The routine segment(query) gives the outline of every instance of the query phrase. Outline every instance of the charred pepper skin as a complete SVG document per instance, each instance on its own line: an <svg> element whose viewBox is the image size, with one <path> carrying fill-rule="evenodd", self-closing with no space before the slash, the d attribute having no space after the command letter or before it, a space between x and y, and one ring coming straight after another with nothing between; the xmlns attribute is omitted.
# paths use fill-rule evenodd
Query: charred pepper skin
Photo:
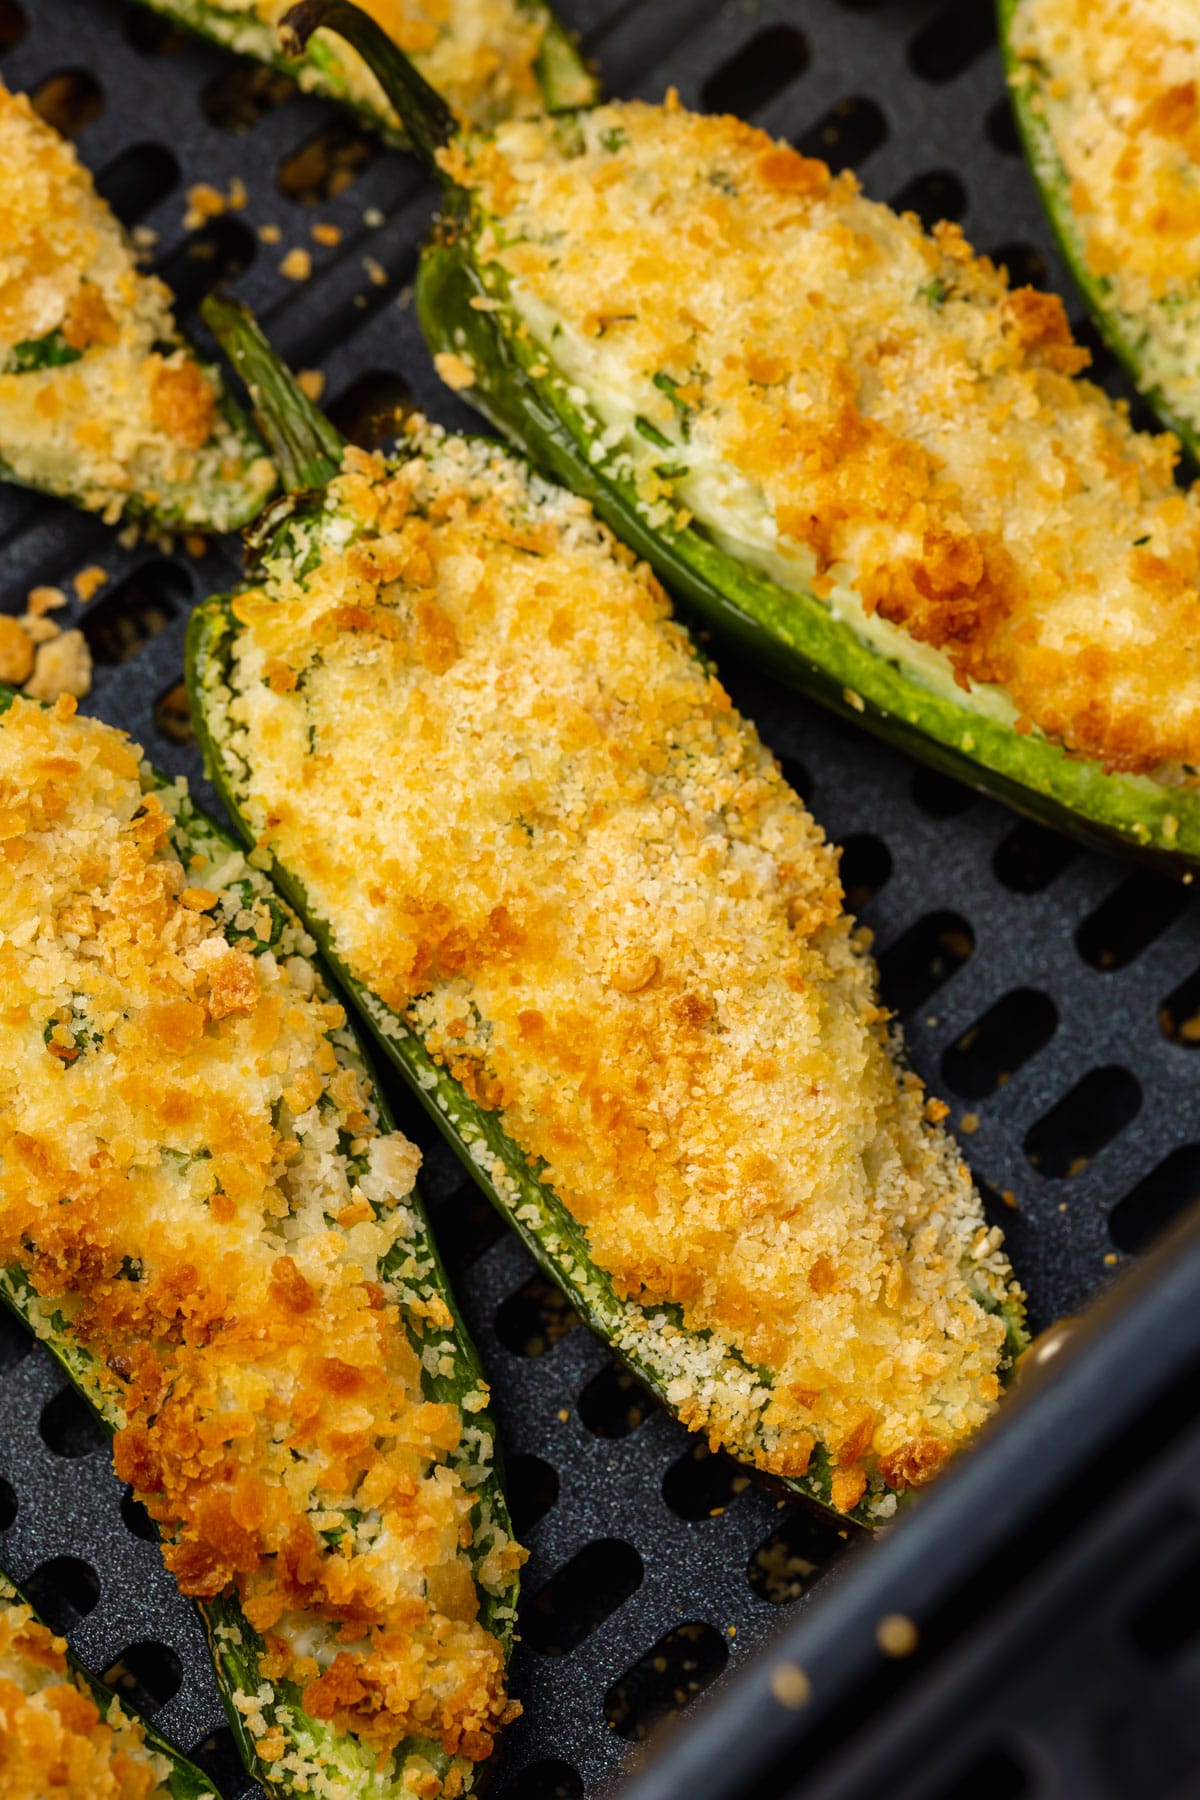
<svg viewBox="0 0 1200 1800"><path fill-rule="evenodd" d="M1115 851L1181 879L1200 862L1200 789L1167 786L1147 776L1107 771L1100 762L1078 757L1036 732L1021 733L961 700L933 690L855 632L809 590L788 587L720 547L695 523L680 530L647 524L631 482L590 454L604 427L555 364L551 347L534 342L507 294L503 274L478 254L478 240L490 222L467 191L448 178L436 152L458 136L453 122L398 49L348 0L306 0L284 20L303 32L327 17L364 55L424 143L443 190L441 218L418 263L416 309L428 348L467 360L474 379L461 394L552 477L588 499L617 535L648 560L666 586L700 619L731 639L768 672L941 771L1028 816L1102 850Z"/></svg>
<svg viewBox="0 0 1200 1800"><path fill-rule="evenodd" d="M264 1683L260 1665L267 1646L245 1615L234 1592L195 1602L211 1655L230 1728L246 1768L273 1793L291 1794L309 1790L295 1787L277 1765L262 1758L235 1695L257 1695ZM418 1254L431 1270L423 1291L445 1303L451 1322L440 1335L453 1350L453 1373L422 1365L421 1385L426 1401L456 1405L486 1384L481 1364L459 1310L427 1218L418 1187L405 1200L418 1222L417 1234L395 1246L382 1270ZM49 1318L22 1266L0 1266L0 1302L40 1339L104 1429L113 1435L122 1422L98 1358L72 1334L57 1314ZM276 1678L263 1715L280 1723L288 1748L309 1752L317 1744L330 1764L347 1774L347 1800L391 1800L409 1789L374 1777L376 1755L304 1711L297 1684ZM215 848L224 853L241 847L229 832L189 799L171 836L181 854ZM506 1660L511 1656L519 1581L514 1574L499 1595L477 1583L480 1622L502 1644ZM508 1528L502 1458L491 1413L482 1409L471 1413L471 1424L490 1444L490 1472L476 1490L492 1517ZM354 1033L352 1059L376 1108L382 1135L394 1131L396 1124L360 1038ZM397 1747L399 1757L418 1750L436 1770L444 1770L451 1760L437 1743L410 1738ZM173 1788L178 1800L211 1800L212 1789L200 1778L200 1786ZM18 697L14 690L0 684L0 719ZM334 992L324 958L311 959L326 987ZM279 903L264 885L264 895L278 911Z"/></svg>

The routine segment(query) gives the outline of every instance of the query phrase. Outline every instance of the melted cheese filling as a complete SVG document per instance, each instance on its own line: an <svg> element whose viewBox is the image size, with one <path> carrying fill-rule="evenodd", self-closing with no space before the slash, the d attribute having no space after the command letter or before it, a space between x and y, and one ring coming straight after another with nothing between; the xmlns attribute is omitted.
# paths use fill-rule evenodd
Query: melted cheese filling
<svg viewBox="0 0 1200 1800"><path fill-rule="evenodd" d="M18 481L61 493L115 521L128 506L165 514L179 523L224 530L245 522L265 499L275 481L271 463L221 412L219 379L180 341L164 284L137 269L130 246L72 148L36 115L25 96L11 94L0 85L0 464Z"/></svg>
<svg viewBox="0 0 1200 1800"><path fill-rule="evenodd" d="M295 1683L307 1712L385 1756L410 1735L438 1740L459 1773L487 1754L505 1708L502 1648L477 1620L476 1578L499 1594L521 1556L473 1492L488 1473L489 1444L456 1406L425 1399L421 1370L456 1373L451 1318L417 1242L410 1195L420 1155L403 1137L381 1135L343 1021L306 960L314 948L241 854L212 837L201 851L176 822L185 796L149 787L136 754L112 728L18 699L0 722L0 1262L21 1268L52 1331L88 1350L116 1432L115 1465L165 1532L164 1556L184 1592L204 1599L235 1589L245 1615L266 1640L261 1676ZM290 1756L280 1724L250 1696L248 1719L264 1759Z"/></svg>
<svg viewBox="0 0 1200 1800"><path fill-rule="evenodd" d="M580 402L608 419L593 452L634 481L648 523L678 528L689 519L845 611L863 634L885 627L890 652L917 645L919 678L936 680L929 655L974 695L1109 768L1143 772L1200 764L1200 506L1172 483L1176 441L1132 432L1122 410L1075 374L1084 362L1056 296L1015 290L948 225L932 233L859 195L854 183L736 121L632 103L602 107L563 127L515 122L443 154L449 172L476 190L482 217L476 255L551 363L564 356Z"/></svg>
<svg viewBox="0 0 1200 1800"><path fill-rule="evenodd" d="M855 1506L869 1481L918 1481L986 1417L997 1396L1005 1327L990 1310L1008 1291L1010 1272L952 1143L929 1120L919 1082L894 1068L871 965L842 910L836 857L756 736L693 655L651 574L614 543L583 503L531 476L501 452L429 431L397 469L351 451L319 522L302 524L261 587L238 596L232 691L205 695L246 815L305 890L352 974L415 1026L428 1049L503 1126L586 1231L593 1260L669 1334L663 1302L767 1371L756 1398L714 1409L703 1386L703 1342L669 1393L684 1419L739 1455L785 1474L803 1474L818 1443L835 1458L835 1503Z"/></svg>
<svg viewBox="0 0 1200 1800"><path fill-rule="evenodd" d="M1137 354L1146 386L1158 387L1179 415L1200 430L1200 6L1194 0L1023 0L1013 20L1013 45L1025 66L1018 78L1035 88L1035 101L1066 176L1069 202L1085 267L1111 298L1123 328Z"/></svg>
<svg viewBox="0 0 1200 1800"><path fill-rule="evenodd" d="M170 1800L168 1760L147 1746L141 1726L114 1701L103 1718L93 1696L68 1666L65 1640L52 1634L0 1577L0 1768L8 1800L105 1800Z"/></svg>

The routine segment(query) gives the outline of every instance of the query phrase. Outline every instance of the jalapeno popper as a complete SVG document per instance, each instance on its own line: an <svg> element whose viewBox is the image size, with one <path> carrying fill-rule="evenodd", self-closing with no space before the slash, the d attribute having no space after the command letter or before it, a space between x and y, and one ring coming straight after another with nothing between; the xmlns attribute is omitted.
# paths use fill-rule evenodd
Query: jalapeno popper
<svg viewBox="0 0 1200 1800"><path fill-rule="evenodd" d="M67 498L114 521L126 515L166 527L227 530L253 519L274 485L274 469L241 413L224 393L218 372L200 361L174 325L168 291L160 281L138 270L131 246L71 146L37 116L26 97L0 87L0 477Z"/></svg>
<svg viewBox="0 0 1200 1800"><path fill-rule="evenodd" d="M807 689L942 767L1048 820L1171 863L1200 859L1200 590L1200 498L1173 485L1177 440L1134 433L1123 410L1079 376L1088 354L1073 342L1059 298L1009 284L950 224L931 232L860 195L856 182L735 120L634 103L464 135L367 19L338 14L437 152L447 191L441 230L421 260L416 304L445 379L582 494L682 597ZM300 35L327 15L323 0L308 0L289 17Z"/></svg>
<svg viewBox="0 0 1200 1800"><path fill-rule="evenodd" d="M1200 15L1193 6L1142 0L1000 0L1000 30L1016 114L1034 174L1062 249L1108 342L1168 425L1180 433L1194 458L1200 446Z"/></svg>
<svg viewBox="0 0 1200 1800"><path fill-rule="evenodd" d="M587 506L493 445L415 422L398 461L347 450L339 472L329 434L297 392L288 397L246 320L208 313L268 413L284 410L296 484L311 490L263 541L259 581L193 615L187 674L208 762L230 809L330 954L383 1044L500 1209L581 1312L674 1412L717 1445L870 1524L891 1514L899 1491L928 1479L991 1411L1020 1328L1019 1290L958 1154L915 1075L901 1073L866 951L843 907L835 853L676 622L652 573L616 543Z"/></svg>
<svg viewBox="0 0 1200 1800"><path fill-rule="evenodd" d="M543 0L368 0L366 9L410 56L425 78L462 119L483 125L507 117L588 104L596 97L596 87L572 39ZM368 66L352 48L330 34L320 33L303 49L289 55L281 49L277 26L290 0L144 0L154 10L212 40L290 74L302 88L348 104L392 141L407 144L405 129Z"/></svg>
<svg viewBox="0 0 1200 1800"><path fill-rule="evenodd" d="M158 1733L125 1711L113 1691L72 1662L64 1639L48 1630L6 1577L0 1573L0 1767L8 1800L125 1800L218 1800L208 1780Z"/></svg>
<svg viewBox="0 0 1200 1800"><path fill-rule="evenodd" d="M77 716L66 697L50 711L17 697L0 716L0 1292L52 1350L113 1432L115 1465L162 1530L166 1564L202 1609L227 1705L248 1763L268 1786L340 1800L464 1794L509 1710L504 1687L520 1551L509 1537L481 1374L451 1303L413 1184L419 1153L393 1132L302 927L248 858L190 803L182 784L159 785L120 732Z"/></svg>

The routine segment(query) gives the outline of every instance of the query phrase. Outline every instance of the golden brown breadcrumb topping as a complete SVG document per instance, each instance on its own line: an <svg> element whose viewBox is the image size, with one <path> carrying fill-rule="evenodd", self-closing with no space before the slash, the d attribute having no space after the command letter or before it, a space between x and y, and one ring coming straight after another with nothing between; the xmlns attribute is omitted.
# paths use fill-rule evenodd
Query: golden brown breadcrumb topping
<svg viewBox="0 0 1200 1800"><path fill-rule="evenodd" d="M1062 170L1044 172L1064 185L1084 264L1125 330L1149 386L1160 386L1177 413L1200 429L1200 12L1186 0L1020 0L1011 27L1019 85L1032 90L1031 103L1047 128Z"/></svg>
<svg viewBox="0 0 1200 1800"><path fill-rule="evenodd" d="M261 1677L293 1683L307 1713L387 1755L413 1735L434 1739L450 1757L450 1775L413 1792L455 1794L506 1713L503 1649L479 1621L476 1579L498 1594L521 1555L472 1491L487 1474L487 1444L458 1406L425 1398L422 1366L455 1372L451 1318L416 1244L410 1195L420 1155L402 1136L383 1135L343 1020L307 959L314 947L241 854L191 820L181 788L154 789L135 750L111 727L18 699L0 720L0 1262L19 1267L54 1335L86 1349L115 1432L115 1464L164 1531L166 1560L184 1592L204 1599L232 1590L265 1644ZM286 1756L285 1735L254 1699L247 1717L264 1760ZM464 1396L468 1413L486 1402L482 1388Z"/></svg>
<svg viewBox="0 0 1200 1800"><path fill-rule="evenodd" d="M856 182L735 120L634 103L606 105L563 126L519 121L444 153L449 172L476 190L483 215L478 258L508 291L529 332L601 422L595 459L623 459L651 521L668 530L691 518L748 560L843 607L864 626L893 626L892 654L913 642L934 648L959 685L1005 694L1018 721L1113 769L1142 772L1200 764L1200 502L1174 485L1175 439L1133 432L1123 409L1078 375L1088 355L1074 343L1059 298L1009 284L950 224L933 231L859 195Z"/></svg>
<svg viewBox="0 0 1200 1800"><path fill-rule="evenodd" d="M670 1335L661 1304L676 1302L692 1331L739 1347L767 1384L738 1411L704 1386L699 1347L668 1395L687 1422L778 1473L802 1476L818 1443L836 1460L835 1503L852 1508L876 1474L897 1487L925 1480L996 1402L1005 1326L994 1313L1011 1275L952 1143L929 1119L918 1079L896 1074L870 963L843 910L836 857L750 726L695 657L652 575L615 544L584 503L539 481L497 449L416 429L411 457L394 469L352 450L319 519L299 523L261 586L237 597L230 694L205 696L246 817L304 888L350 972L407 1021L471 1097L490 1110L586 1232L593 1260Z"/></svg>
<svg viewBox="0 0 1200 1800"><path fill-rule="evenodd" d="M36 115L27 97L0 86L0 465L19 480L65 492L114 521L132 500L153 511L169 504L181 520L222 527L246 517L274 484L270 459L255 455L218 408L218 380L180 342L165 285L137 269L133 252L72 146ZM58 333L60 341L47 359L37 348Z"/></svg>

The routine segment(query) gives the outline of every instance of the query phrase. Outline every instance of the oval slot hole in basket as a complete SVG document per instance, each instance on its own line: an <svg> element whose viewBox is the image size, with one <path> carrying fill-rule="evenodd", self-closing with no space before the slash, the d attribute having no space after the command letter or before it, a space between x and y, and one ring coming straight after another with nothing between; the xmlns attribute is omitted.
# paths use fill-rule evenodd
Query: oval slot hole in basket
<svg viewBox="0 0 1200 1800"><path fill-rule="evenodd" d="M993 869L997 879L1010 892L1028 894L1040 892L1051 884L1075 857L1078 849L1067 838L1034 822L1023 822L1007 833L994 852Z"/></svg>
<svg viewBox="0 0 1200 1800"><path fill-rule="evenodd" d="M142 563L84 615L82 628L96 665L115 667L127 661L147 642L159 635L178 615L182 606L191 598L192 582L184 566L160 558Z"/></svg>
<svg viewBox="0 0 1200 1800"><path fill-rule="evenodd" d="M810 59L809 47L803 35L792 25L778 22L757 33L702 84L701 103L706 110L749 117L764 107L780 92L803 73Z"/></svg>
<svg viewBox="0 0 1200 1800"><path fill-rule="evenodd" d="M1046 995L1033 989L1019 989L1005 995L959 1037L944 1053L941 1066L943 1078L955 1092L969 1099L984 1099L1006 1084L1013 1074L1049 1042L1057 1028L1058 1014L1054 1002Z"/></svg>
<svg viewBox="0 0 1200 1800"><path fill-rule="evenodd" d="M585 1546L547 1582L522 1611L522 1638L545 1655L562 1656L578 1646L639 1587L643 1574L643 1563L635 1548L619 1539L599 1539Z"/></svg>
<svg viewBox="0 0 1200 1800"><path fill-rule="evenodd" d="M276 175L277 187L286 198L307 206L314 207L328 202L347 190L380 153L380 141L367 131L344 119L337 119L311 135L279 162Z"/></svg>
<svg viewBox="0 0 1200 1800"><path fill-rule="evenodd" d="M145 1716L161 1710L179 1691L183 1680L182 1666L176 1651L156 1640L142 1640L130 1646L104 1670L102 1679L123 1702Z"/></svg>
<svg viewBox="0 0 1200 1800"><path fill-rule="evenodd" d="M892 204L896 211L916 213L928 230L941 220L959 220L967 209L967 193L962 181L952 171L939 169L928 171L912 179L893 197Z"/></svg>
<svg viewBox="0 0 1200 1800"><path fill-rule="evenodd" d="M948 910L939 910L919 919L880 956L879 963L881 991L886 1003L901 1015L913 1011L967 962L975 949L975 937L969 922L959 914Z"/></svg>
<svg viewBox="0 0 1200 1800"><path fill-rule="evenodd" d="M582 1800L584 1790L581 1776L573 1766L558 1758L542 1758L520 1771L503 1790L500 1800Z"/></svg>
<svg viewBox="0 0 1200 1800"><path fill-rule="evenodd" d="M847 908L857 914L885 886L893 871L893 860L886 842L872 833L850 835L843 843L840 870Z"/></svg>
<svg viewBox="0 0 1200 1800"><path fill-rule="evenodd" d="M746 1571L750 1587L761 1598L775 1605L788 1603L798 1598L844 1545L844 1538L837 1528L802 1510L796 1508L784 1520L781 1525L758 1545L749 1558Z"/></svg>
<svg viewBox="0 0 1200 1800"><path fill-rule="evenodd" d="M394 439L404 421L413 410L413 398L410 386L401 374L385 369L371 369L355 379L328 408L328 416L345 438L361 448L371 451Z"/></svg>
<svg viewBox="0 0 1200 1800"><path fill-rule="evenodd" d="M1086 963L1101 971L1118 971L1129 964L1183 914L1189 903L1189 891L1180 883L1140 871L1128 876L1098 907L1080 922L1074 937L1079 954Z"/></svg>
<svg viewBox="0 0 1200 1800"><path fill-rule="evenodd" d="M1051 1179L1069 1179L1083 1172L1091 1160L1129 1124L1141 1108L1141 1086L1131 1072L1117 1065L1093 1069L1030 1128L1025 1137L1025 1154L1032 1167Z"/></svg>
<svg viewBox="0 0 1200 1800"><path fill-rule="evenodd" d="M1132 1254L1140 1252L1190 1206L1200 1200L1200 1143L1180 1147L1172 1152L1118 1202L1110 1216L1109 1227L1111 1237L1120 1250Z"/></svg>
<svg viewBox="0 0 1200 1800"><path fill-rule="evenodd" d="M868 96L850 95L838 101L795 140L795 147L804 155L825 161L834 173L859 165L886 141L888 134L887 119L878 104Z"/></svg>
<svg viewBox="0 0 1200 1800"><path fill-rule="evenodd" d="M57 71L44 78L29 94L30 103L41 118L62 136L70 139L76 137L103 112L105 104L104 90L95 76L85 69L74 68Z"/></svg>
<svg viewBox="0 0 1200 1800"><path fill-rule="evenodd" d="M711 1451L707 1444L699 1441L692 1444L666 1471L662 1485L663 1499L674 1514L688 1521L698 1521L720 1515L750 1484L750 1477L727 1456Z"/></svg>
<svg viewBox="0 0 1200 1800"><path fill-rule="evenodd" d="M910 64L918 75L933 83L947 82L959 75L992 44L996 32L992 14L986 6L963 5L960 0L952 0L913 39L909 51Z"/></svg>
<svg viewBox="0 0 1200 1800"><path fill-rule="evenodd" d="M96 178L96 188L125 227L132 226L178 185L180 178L179 162L167 146L154 142L143 142L127 148L108 164Z"/></svg>
<svg viewBox="0 0 1200 1800"><path fill-rule="evenodd" d="M497 1337L506 1348L515 1354L528 1357L543 1356L580 1323L579 1317L561 1291L539 1272L535 1272L522 1286L504 1300L496 1312L494 1324Z"/></svg>
<svg viewBox="0 0 1200 1800"><path fill-rule="evenodd" d="M39 1421L39 1433L46 1446L54 1455L71 1459L95 1453L109 1448L109 1436L80 1395L72 1387L65 1387L50 1399L43 1409Z"/></svg>
<svg viewBox="0 0 1200 1800"><path fill-rule="evenodd" d="M88 1563L74 1556L62 1555L40 1565L22 1584L28 1599L53 1632L68 1634L79 1621L93 1610L99 1601L101 1584L96 1570Z"/></svg>
<svg viewBox="0 0 1200 1800"><path fill-rule="evenodd" d="M519 1452L505 1458L506 1493L514 1534L521 1540L557 1502L560 1486L558 1473L551 1465L532 1453Z"/></svg>
<svg viewBox="0 0 1200 1800"><path fill-rule="evenodd" d="M265 67L232 61L206 84L201 94L201 108L208 121L219 129L235 133L247 132L263 117L297 93L295 83L283 73Z"/></svg>
<svg viewBox="0 0 1200 1800"><path fill-rule="evenodd" d="M28 23L24 9L14 0L0 0L0 56L22 41L28 31Z"/></svg>
<svg viewBox="0 0 1200 1800"><path fill-rule="evenodd" d="M708 1622L685 1622L664 1635L608 1689L604 1704L605 1718L621 1737L631 1742L642 1742L655 1726L684 1709L722 1673L728 1661L728 1639Z"/></svg>
<svg viewBox="0 0 1200 1800"><path fill-rule="evenodd" d="M584 1386L578 1397L578 1411L583 1424L595 1436L605 1439L615 1439L628 1436L643 1423L654 1402L640 1383L629 1373L614 1363L603 1369Z"/></svg>

